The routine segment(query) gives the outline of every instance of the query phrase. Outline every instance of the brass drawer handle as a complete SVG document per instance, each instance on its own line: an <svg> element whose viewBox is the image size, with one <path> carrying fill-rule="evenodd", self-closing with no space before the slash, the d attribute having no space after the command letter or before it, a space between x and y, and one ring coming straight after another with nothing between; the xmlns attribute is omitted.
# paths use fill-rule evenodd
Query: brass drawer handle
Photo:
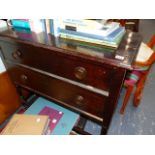
<svg viewBox="0 0 155 155"><path fill-rule="evenodd" d="M76 67L74 70L74 74L77 79L81 80L85 78L87 74L87 70L83 67Z"/></svg>
<svg viewBox="0 0 155 155"><path fill-rule="evenodd" d="M21 54L22 55L20 50L18 48L16 51L12 53L12 55L14 59L18 59L21 58Z"/></svg>
<svg viewBox="0 0 155 155"><path fill-rule="evenodd" d="M27 81L28 77L27 76L23 74L22 76L21 74L21 79L23 82Z"/></svg>
<svg viewBox="0 0 155 155"><path fill-rule="evenodd" d="M76 96L75 102L78 106L82 107L80 106L84 106L84 97L80 95L78 95L79 96Z"/></svg>

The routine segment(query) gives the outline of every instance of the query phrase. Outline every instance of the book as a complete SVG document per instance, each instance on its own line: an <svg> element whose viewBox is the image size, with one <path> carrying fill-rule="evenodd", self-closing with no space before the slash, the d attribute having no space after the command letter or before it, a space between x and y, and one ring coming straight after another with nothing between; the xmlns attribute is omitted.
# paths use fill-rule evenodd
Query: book
<svg viewBox="0 0 155 155"><path fill-rule="evenodd" d="M46 22L45 24L45 19L32 19L34 20L29 20L30 24L30 27L31 31L37 33L46 32L46 24L45 26Z"/></svg>
<svg viewBox="0 0 155 155"><path fill-rule="evenodd" d="M50 34L50 19L45 19L46 30L47 34Z"/></svg>
<svg viewBox="0 0 155 155"><path fill-rule="evenodd" d="M46 106L54 109L55 109L55 110L63 112L63 116L59 121L55 128L53 130L51 134L54 135L68 135L74 126L79 117L79 114L78 114L67 109L56 104L55 103L41 97L39 97L25 112L25 114L31 114L29 115L34 114L32 115L37 114Z"/></svg>
<svg viewBox="0 0 155 155"><path fill-rule="evenodd" d="M64 113L55 109L54 109L50 107L45 106L38 114L41 115L48 115L50 119L49 125L47 131L46 135L47 134L51 134L54 129L60 120L63 116Z"/></svg>
<svg viewBox="0 0 155 155"><path fill-rule="evenodd" d="M83 29L90 29L88 30L92 29L90 30L95 29L100 29L104 26L102 25L106 22L102 22L102 20L96 20L82 19L62 19L64 20L59 20L60 22L60 26L61 28L65 28L66 24L67 26L78 27L80 30L80 28Z"/></svg>
<svg viewBox="0 0 155 155"><path fill-rule="evenodd" d="M64 34L68 34L80 36L94 39L103 40L112 42L114 41L119 37L125 33L125 29L122 27L117 28L114 32L113 32L109 35L105 37L100 35L92 34L81 32L74 31L70 30L60 29L60 35L64 33Z"/></svg>
<svg viewBox="0 0 155 155"><path fill-rule="evenodd" d="M30 28L32 33L32 35L35 41L36 40L38 42L42 43L42 42L44 38L44 42L47 42L48 40L47 36L46 23L45 19L32 19L34 20L29 20L30 24Z"/></svg>
<svg viewBox="0 0 155 155"><path fill-rule="evenodd" d="M122 36L121 35L118 39L117 37L117 40L113 41L114 42L103 40L96 39L80 36L71 34L61 33L60 32L60 37L67 39L72 39L77 41L81 41L89 43L94 43L95 44L108 46L112 47L117 48L121 40Z"/></svg>
<svg viewBox="0 0 155 155"><path fill-rule="evenodd" d="M59 35L59 28L60 30L59 26L60 24L58 19L54 19L53 22L53 35L56 37L60 36ZM51 22L51 24L52 24L52 23Z"/></svg>
<svg viewBox="0 0 155 155"><path fill-rule="evenodd" d="M13 29L16 31L16 34L19 38L31 41L33 40L33 37L31 32L30 29L16 28Z"/></svg>
<svg viewBox="0 0 155 155"><path fill-rule="evenodd" d="M84 33L96 35L100 36L104 36L104 37L109 35L111 33L118 28L119 28L120 24L116 22L107 22L106 24L100 23L94 20L75 20L75 22L70 22L67 20L60 20L59 23L59 28L62 29L68 29L72 30L71 29L78 32L82 32Z"/></svg>
<svg viewBox="0 0 155 155"><path fill-rule="evenodd" d="M11 21L11 25L16 28L17 26L17 28L21 28L30 29L30 24L28 20L24 20L12 19Z"/></svg>
<svg viewBox="0 0 155 155"><path fill-rule="evenodd" d="M49 117L45 115L34 115L18 114L14 114L12 118L11 118L9 122L3 130L1 134L4 135L41 135L45 133L49 123Z"/></svg>
<svg viewBox="0 0 155 155"><path fill-rule="evenodd" d="M53 36L54 34L54 29L53 25L54 27L53 23L53 19L50 19L49 23L50 21L50 32Z"/></svg>

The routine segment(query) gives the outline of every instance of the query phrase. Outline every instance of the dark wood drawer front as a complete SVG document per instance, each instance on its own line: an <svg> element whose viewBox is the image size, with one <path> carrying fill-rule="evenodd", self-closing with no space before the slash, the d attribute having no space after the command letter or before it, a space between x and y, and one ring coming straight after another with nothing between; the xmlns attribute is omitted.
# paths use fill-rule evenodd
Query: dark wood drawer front
<svg viewBox="0 0 155 155"><path fill-rule="evenodd" d="M105 101L106 99L105 97L89 91L81 88L77 86L67 83L61 81L45 75L30 70L25 68L13 65L11 67L10 63L8 66L10 66L8 70L14 82L18 83L19 85L23 85L37 91L47 95L54 99L55 99L61 103L65 103L69 105L77 108L99 117L103 117L103 113Z"/></svg>
<svg viewBox="0 0 155 155"><path fill-rule="evenodd" d="M104 65L94 64L89 61L85 61L79 57L67 56L58 52L51 50L42 48L38 48L34 46L20 43L13 42L11 43L2 41L0 44L1 44L5 59L8 59L14 62L23 64L39 69L70 79L76 81L102 89L107 90L109 90L109 86L111 78L113 75L112 68L108 68L108 66Z"/></svg>

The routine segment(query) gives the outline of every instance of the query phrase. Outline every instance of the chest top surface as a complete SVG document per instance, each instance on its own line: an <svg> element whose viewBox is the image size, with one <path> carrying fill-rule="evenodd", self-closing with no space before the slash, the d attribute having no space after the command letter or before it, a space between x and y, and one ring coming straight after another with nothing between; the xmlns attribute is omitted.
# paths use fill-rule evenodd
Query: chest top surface
<svg viewBox="0 0 155 155"><path fill-rule="evenodd" d="M115 49L109 48L105 46L96 45L88 43L74 41L74 40L63 39L58 37L54 37L53 35L45 33L46 32L37 33L29 31L31 30L19 29L13 29L9 28L5 30L0 30L0 41L2 40L9 41L13 41L21 43L28 44L33 46L45 48L49 49L54 50L57 52L63 53L67 55L73 56L80 57L84 59L88 59L93 61L107 64L128 69L132 69L133 67L133 63L138 52L139 47L141 43L141 37L138 33L130 32L126 32L119 46Z"/></svg>

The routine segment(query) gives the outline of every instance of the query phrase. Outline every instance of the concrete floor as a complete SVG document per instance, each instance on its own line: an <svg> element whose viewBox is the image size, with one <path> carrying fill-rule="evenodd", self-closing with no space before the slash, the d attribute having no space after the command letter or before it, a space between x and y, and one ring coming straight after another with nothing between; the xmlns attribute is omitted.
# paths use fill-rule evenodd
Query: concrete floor
<svg viewBox="0 0 155 155"><path fill-rule="evenodd" d="M132 106L132 100L133 96L131 96L130 100L127 107L124 115L121 115L119 112L123 99L125 91L125 89L122 90L118 104L112 119L110 127L107 134L112 135L151 135L155 134L155 65L153 65L150 72L145 85L144 92L143 90L143 95L140 106L136 108ZM152 35L155 34L155 20L140 20L140 24L139 31L142 34L144 42L147 42Z"/></svg>

